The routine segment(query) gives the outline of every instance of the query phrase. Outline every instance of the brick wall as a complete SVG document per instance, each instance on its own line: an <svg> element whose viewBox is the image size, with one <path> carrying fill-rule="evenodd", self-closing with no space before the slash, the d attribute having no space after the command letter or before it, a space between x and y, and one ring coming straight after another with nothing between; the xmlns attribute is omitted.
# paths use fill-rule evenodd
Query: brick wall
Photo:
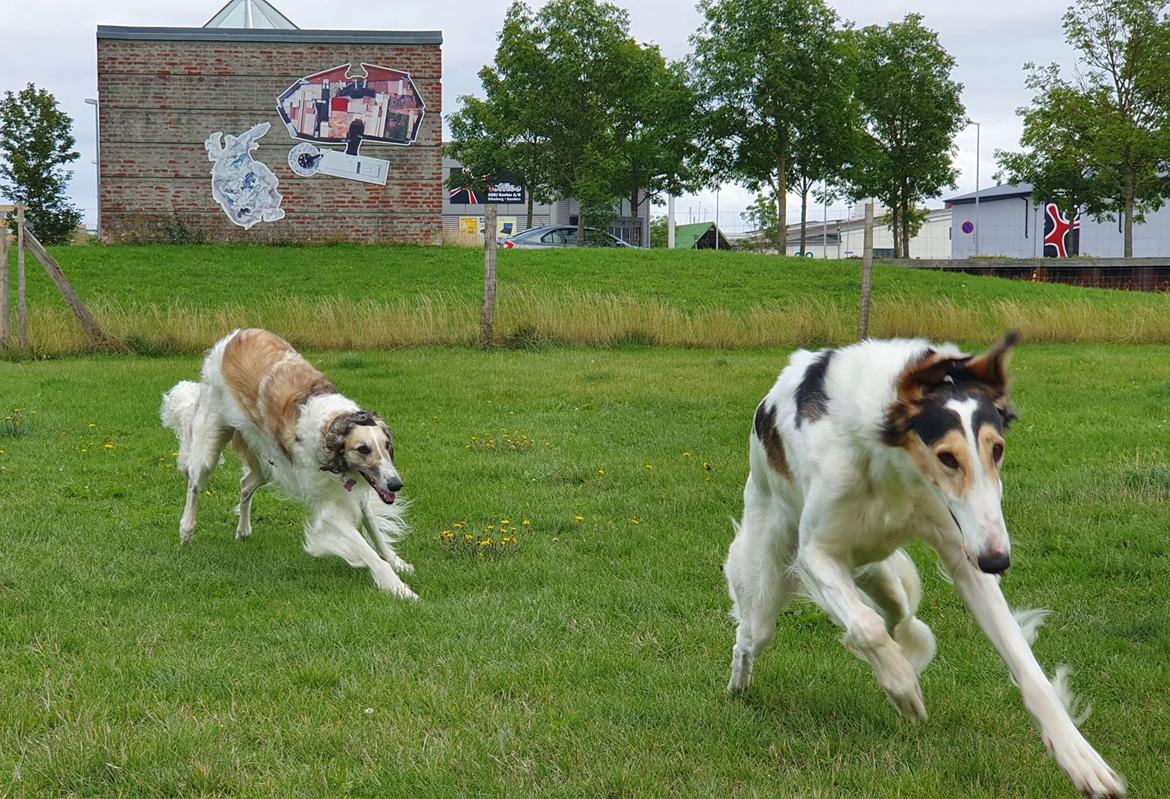
<svg viewBox="0 0 1170 799"><path fill-rule="evenodd" d="M333 241L440 243L442 226L441 123L441 46L437 44L404 44L213 41L167 41L102 38L100 31L97 49L101 147L101 217L103 237L108 240L164 240L183 230L213 241ZM319 174L307 178L294 175L287 163L288 150L295 144L276 111L277 97L298 78L349 62L375 64L409 72L427 108L415 144L404 146L363 142L360 154L391 162L385 187ZM211 194L211 168L203 143L213 131L236 135L265 120L272 126L252 155L277 175L285 218L275 222L259 222L248 231L231 223Z"/></svg>

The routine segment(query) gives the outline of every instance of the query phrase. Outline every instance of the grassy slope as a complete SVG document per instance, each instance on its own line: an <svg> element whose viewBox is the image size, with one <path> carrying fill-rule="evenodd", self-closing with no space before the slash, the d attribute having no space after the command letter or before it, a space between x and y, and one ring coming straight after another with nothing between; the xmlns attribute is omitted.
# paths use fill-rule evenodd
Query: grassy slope
<svg viewBox="0 0 1170 799"><path fill-rule="evenodd" d="M422 349L390 354L330 354L315 359L345 392L386 413L395 426L416 532L400 549L419 571L410 581L424 601L411 607L377 594L367 574L301 553L298 510L263 491L256 501L253 540L233 542L236 464L216 472L195 545L179 548L176 529L183 489L170 463L174 440L155 421L159 392L197 371L197 359L96 359L0 365L1 404L37 410L24 437L0 437L0 518L3 522L0 601L0 796L112 796L557 796L1048 797L1072 795L1064 776L1048 758L1003 668L923 551L915 551L927 585L922 615L940 638L940 656L923 677L930 721L917 727L898 721L865 667L840 648L834 626L808 605L789 609L745 699L723 694L732 633L720 569L745 474L744 441L752 407L784 360L779 352L560 351L533 353ZM1044 665L1073 664L1073 686L1096 706L1085 735L1130 779L1132 797L1170 796L1165 754L1170 748L1170 620L1164 603L1170 578L1170 465L1156 438L1166 425L1170 370L1161 348L1030 348L1018 354L1016 399L1024 416L1009 436L1007 512L1016 558L1005 588L1013 604L1056 609L1035 648ZM477 524L503 515L533 521L520 545L494 560L451 554L435 537L457 519ZM465 449L470 438L504 426L539 442L532 451L502 454Z"/></svg>
<svg viewBox="0 0 1170 799"><path fill-rule="evenodd" d="M392 300L411 295L454 295L478 298L482 290L482 253L468 248L368 247L339 245L324 247L161 246L56 248L54 253L84 298L165 305L178 301L198 307L259 303L286 296L314 299L322 296ZM812 298L855 306L860 261L829 262L703 251L561 251L501 251L499 262L500 285L511 288L562 289L656 298L683 308L718 306L737 311L768 303L798 304ZM875 267L875 291L932 301L943 297L958 303L995 300L1056 301L1091 296L1094 302L1132 307L1166 306L1163 297L1120 292L1086 291L1058 285L1024 283L879 266ZM38 274L31 297L38 301L54 288Z"/></svg>

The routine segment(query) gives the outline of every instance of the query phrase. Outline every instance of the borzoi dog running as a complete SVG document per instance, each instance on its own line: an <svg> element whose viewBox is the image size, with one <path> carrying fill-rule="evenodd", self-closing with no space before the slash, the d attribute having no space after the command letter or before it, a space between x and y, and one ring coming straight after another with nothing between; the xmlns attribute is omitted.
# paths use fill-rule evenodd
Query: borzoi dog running
<svg viewBox="0 0 1170 799"><path fill-rule="evenodd" d="M414 569L396 554L391 543L407 531L395 495L404 485L394 464L393 438L390 429L377 415L363 410L344 396L285 340L263 329L235 330L212 347L204 360L201 382L182 381L164 395L161 412L163 423L175 432L180 442L177 467L189 481L179 538L186 544L195 536L197 501L229 440L245 465L241 481L237 539L247 539L251 533L250 509L254 492L270 481L307 506L304 548L313 556L337 555L355 567L368 567L378 588L400 598L418 598L397 574L411 574Z"/></svg>
<svg viewBox="0 0 1170 799"><path fill-rule="evenodd" d="M753 661L773 638L777 616L794 593L808 594L843 630L847 649L869 663L881 688L900 713L914 721L927 718L918 676L936 653L931 629L915 617L922 593L918 572L900 546L917 537L936 549L960 596L1006 664L1039 728L1047 749L1085 797L1120 797L1125 784L1081 734L1065 706L1071 704L1060 670L1054 684L1044 675L1029 646L1044 611L1013 615L1000 591L1000 577L1010 565L1010 545L1001 507L1004 431L1015 415L1007 396L1006 359L1017 338L1011 334L986 353L973 357L919 340L866 341L838 351L796 352L756 411L750 441L750 473L744 492L744 513L724 566L738 624L728 690L741 693L750 687Z"/></svg>

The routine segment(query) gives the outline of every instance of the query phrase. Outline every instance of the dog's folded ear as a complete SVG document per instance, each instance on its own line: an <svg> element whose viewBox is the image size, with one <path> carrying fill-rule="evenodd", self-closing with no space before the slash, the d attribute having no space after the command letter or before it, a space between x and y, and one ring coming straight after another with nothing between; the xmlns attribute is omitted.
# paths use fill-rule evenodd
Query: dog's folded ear
<svg viewBox="0 0 1170 799"><path fill-rule="evenodd" d="M897 390L899 400L913 402L943 383L963 368L969 360L968 356L952 357L944 356L933 350L928 350L916 360L907 365L898 377Z"/></svg>
<svg viewBox="0 0 1170 799"><path fill-rule="evenodd" d="M345 445L346 439L355 425L353 418L356 414L340 414L332 419L325 427L322 434L320 458L320 470L342 474L347 470L345 460Z"/></svg>
<svg viewBox="0 0 1170 799"><path fill-rule="evenodd" d="M966 365L966 371L975 379L994 389L1000 394L1006 394L1007 388L1007 374L1006 369L1012 348L1019 342L1019 331L1009 331L1002 340L985 352L970 359Z"/></svg>

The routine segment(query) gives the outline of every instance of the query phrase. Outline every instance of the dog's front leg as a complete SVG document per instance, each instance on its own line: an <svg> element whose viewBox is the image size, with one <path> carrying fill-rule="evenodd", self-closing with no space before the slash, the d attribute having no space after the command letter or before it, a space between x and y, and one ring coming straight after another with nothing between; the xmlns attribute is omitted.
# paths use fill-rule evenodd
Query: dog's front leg
<svg viewBox="0 0 1170 799"><path fill-rule="evenodd" d="M879 684L899 712L913 721L925 720L927 715L917 674L900 647L891 637L881 616L862 600L849 569L817 544L815 536L804 529L802 523L801 542L797 562L807 589L819 606L829 614L845 630L844 639L846 646L869 663Z"/></svg>
<svg viewBox="0 0 1170 799"><path fill-rule="evenodd" d="M1069 776L1082 795L1089 797L1119 797L1125 794L1124 781L1081 735L1056 691L1037 662L1003 595L996 577L974 568L960 551L948 557L944 556L958 592L981 628L1003 659L1020 690L1025 705L1037 722L1049 752Z"/></svg>
<svg viewBox="0 0 1170 799"><path fill-rule="evenodd" d="M408 576L414 574L414 567L397 555L387 539L379 532L376 522L368 510L363 506L361 513L362 522L367 538L371 540L383 559L399 574Z"/></svg>
<svg viewBox="0 0 1170 799"><path fill-rule="evenodd" d="M323 511L311 524L306 526L305 548L308 553L314 556L337 555L355 568L367 567L379 589L399 598L417 600L417 596L399 577L387 562L383 560L364 538L347 513Z"/></svg>

